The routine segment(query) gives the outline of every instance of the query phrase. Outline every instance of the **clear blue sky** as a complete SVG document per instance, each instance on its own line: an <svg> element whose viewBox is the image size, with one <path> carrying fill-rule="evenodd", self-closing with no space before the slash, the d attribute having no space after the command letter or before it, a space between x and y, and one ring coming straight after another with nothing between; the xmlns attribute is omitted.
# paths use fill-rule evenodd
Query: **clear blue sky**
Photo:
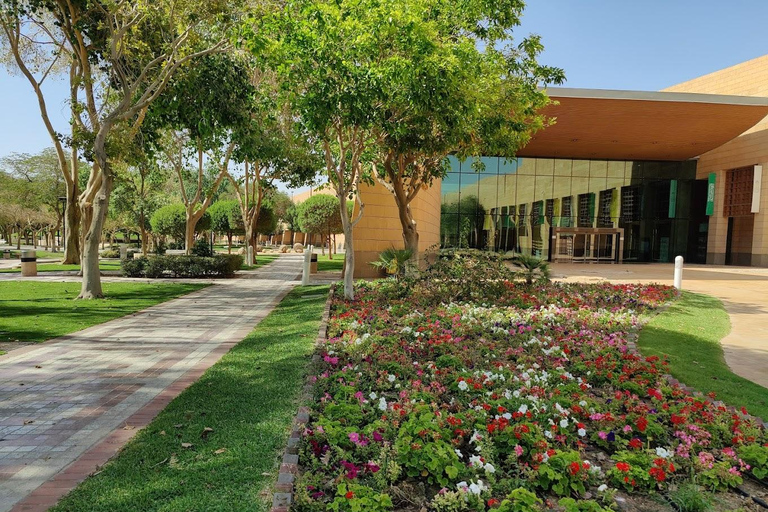
<svg viewBox="0 0 768 512"><path fill-rule="evenodd" d="M546 50L539 61L564 68L568 79L565 86L610 89L656 90L763 55L768 52L768 42L760 25L768 18L768 3L763 0L741 0L729 3L718 0L529 0L522 26L516 33L516 37L531 33L541 34ZM0 95L3 105L0 121L0 157L12 152L35 152L51 145L40 118L35 96L24 77L10 76L0 68ZM68 132L65 82L52 82L47 85L50 113L58 130Z"/></svg>

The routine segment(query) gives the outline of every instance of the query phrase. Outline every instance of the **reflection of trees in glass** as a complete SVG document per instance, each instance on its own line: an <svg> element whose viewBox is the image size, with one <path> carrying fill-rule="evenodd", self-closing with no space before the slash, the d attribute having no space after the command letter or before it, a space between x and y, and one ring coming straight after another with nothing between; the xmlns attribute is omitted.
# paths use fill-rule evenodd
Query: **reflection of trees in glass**
<svg viewBox="0 0 768 512"><path fill-rule="evenodd" d="M476 195L469 195L450 203L441 204L441 243L442 247L475 248L480 248L485 210Z"/></svg>

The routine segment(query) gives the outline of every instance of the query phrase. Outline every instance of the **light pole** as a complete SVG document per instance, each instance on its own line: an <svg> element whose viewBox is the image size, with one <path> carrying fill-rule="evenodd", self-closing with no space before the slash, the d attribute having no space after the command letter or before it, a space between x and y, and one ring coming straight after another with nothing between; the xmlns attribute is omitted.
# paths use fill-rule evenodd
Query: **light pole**
<svg viewBox="0 0 768 512"><path fill-rule="evenodd" d="M64 253L66 253L66 206L67 198L61 195L58 199L62 206L62 229L60 239L60 245Z"/></svg>

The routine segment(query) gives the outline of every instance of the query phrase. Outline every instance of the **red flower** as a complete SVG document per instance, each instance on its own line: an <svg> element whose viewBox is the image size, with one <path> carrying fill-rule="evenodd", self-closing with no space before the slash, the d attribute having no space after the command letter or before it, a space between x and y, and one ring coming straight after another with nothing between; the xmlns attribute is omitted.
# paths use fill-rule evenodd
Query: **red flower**
<svg viewBox="0 0 768 512"><path fill-rule="evenodd" d="M637 420L636 425L637 427L640 432L645 432L646 429L648 424L648 420L644 417L641 417Z"/></svg>
<svg viewBox="0 0 768 512"><path fill-rule="evenodd" d="M638 449L642 448L642 443L641 439L637 438L633 438L629 443L629 447L630 447L634 449Z"/></svg>
<svg viewBox="0 0 768 512"><path fill-rule="evenodd" d="M354 496L354 492L350 491L349 491L345 494L345 498L348 499L352 499Z"/></svg>
<svg viewBox="0 0 768 512"><path fill-rule="evenodd" d="M615 467L620 471L624 472L628 472L631 468L629 464L625 462L618 462Z"/></svg>
<svg viewBox="0 0 768 512"><path fill-rule="evenodd" d="M682 416L675 414L671 414L671 419L672 423L676 425L684 423L687 419L683 416Z"/></svg>
<svg viewBox="0 0 768 512"><path fill-rule="evenodd" d="M488 506L490 507L494 507L500 504L500 501L497 499L493 498L488 500Z"/></svg>
<svg viewBox="0 0 768 512"><path fill-rule="evenodd" d="M575 475L580 471L581 467L579 463L577 462L572 462L569 466L569 471L571 475Z"/></svg>

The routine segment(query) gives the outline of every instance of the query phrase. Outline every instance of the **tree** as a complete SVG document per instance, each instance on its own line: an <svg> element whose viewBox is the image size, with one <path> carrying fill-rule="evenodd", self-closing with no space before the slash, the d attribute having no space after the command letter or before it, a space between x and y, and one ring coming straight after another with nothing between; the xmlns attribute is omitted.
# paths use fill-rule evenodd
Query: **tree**
<svg viewBox="0 0 768 512"><path fill-rule="evenodd" d="M373 114L382 94L375 71L380 55L375 51L376 27L372 26L371 9L376 8L373 0L354 1L348 0L297 0L286 5L280 18L271 26L273 30L275 56L288 84L286 90L291 91L292 110L299 115L305 129L319 144L325 163L325 172L337 198L346 243L344 285L344 296L349 300L355 299L353 285L355 261L353 229L363 215L364 205L358 192L361 181L372 182L370 168L365 166L364 153L372 144ZM352 199L357 200L357 207L350 214L345 202Z"/></svg>
<svg viewBox="0 0 768 512"><path fill-rule="evenodd" d="M447 155L454 154L463 158L489 154L511 156L530 139L531 134L545 125L549 120L538 111L550 102L540 86L564 81L561 69L539 65L536 59L543 49L539 38L534 35L514 45L511 31L517 27L524 7L523 2L490 3L483 0L466 0L460 9L447 0L418 0L405 7L397 0L372 3L366 27L373 31L371 51L378 57L371 69L382 93L376 106L374 134L376 142L373 170L379 182L391 192L397 205L405 246L418 259L418 230L410 205L420 191L431 186L435 179L444 177L447 167Z"/></svg>
<svg viewBox="0 0 768 512"><path fill-rule="evenodd" d="M183 202L186 208L187 223L185 241L186 252L190 252L194 243L195 226L212 202L219 186L228 174L229 163L236 145L234 134L250 121L248 108L253 92L245 62L228 54L212 54L201 58L194 67L189 67L175 77L154 107L152 114L162 119L171 131L166 146L166 158L171 164L177 175ZM189 193L185 181L186 147L194 147L197 159L196 186ZM209 162L215 162L215 172L212 183L204 190L204 177L205 173L204 156L207 151Z"/></svg>
<svg viewBox="0 0 768 512"><path fill-rule="evenodd" d="M227 237L228 253L231 253L232 239L233 235L243 233L242 223L240 218L240 209L237 200L224 200L213 203L208 210L211 221L211 229L216 233L224 233Z"/></svg>
<svg viewBox="0 0 768 512"><path fill-rule="evenodd" d="M142 255L147 256L148 250L150 224L149 220L154 212L160 207L162 199L159 189L168 177L160 167L144 158L135 165L122 166L116 170L116 185L113 195L112 208L118 215L127 214L130 220L130 224L136 227L140 233Z"/></svg>
<svg viewBox="0 0 768 512"><path fill-rule="evenodd" d="M5 55L2 60L11 73L18 71L29 81L37 98L42 121L51 140L57 164L65 183L66 204L64 213L66 237L63 264L79 264L81 260L79 190L79 163L78 148L73 142L77 128L73 122L71 143L68 153L64 144L64 137L55 130L49 116L47 103L42 86L48 77L69 72L70 108L74 119L77 106L77 99L79 88L79 70L75 47L53 17L47 12L50 6L43 7L40 2L8 0L0 8L0 47Z"/></svg>
<svg viewBox="0 0 768 512"><path fill-rule="evenodd" d="M176 203L164 206L156 210L150 219L150 223L153 233L163 236L168 236L172 237L177 241L185 240L187 226L186 211L185 205L181 203ZM210 229L210 218L207 214L202 216L196 225L197 229L202 230Z"/></svg>
<svg viewBox="0 0 768 512"><path fill-rule="evenodd" d="M99 244L114 180L113 161L120 159L121 148L136 135L147 111L177 71L191 61L209 54L224 51L228 48L227 21L236 18L233 7L225 1L215 2L156 0L152 2L100 1L75 2L68 0L7 0L3 13L12 13L10 34L16 38L22 33L16 20L22 19L41 24L50 19L71 47L70 79L74 134L72 147L81 149L93 164L86 189L79 196L84 231L81 298L103 297L99 268Z"/></svg>
<svg viewBox="0 0 768 512"><path fill-rule="evenodd" d="M237 143L236 157L245 163L241 169L233 170L229 177L240 206L246 241L254 249L246 254L246 264L253 264L252 257L257 251L257 238L259 219L267 194L275 194L274 185L278 180L291 187L296 187L309 183L322 167L322 163L309 138L295 121L292 112L281 91L282 83L279 76L269 69L253 68L251 77L254 93L250 107L250 120L234 135Z"/></svg>
<svg viewBox="0 0 768 512"><path fill-rule="evenodd" d="M331 235L342 232L343 228L338 199L337 197L323 194L318 194L310 197L298 206L298 221L302 231L309 234L319 234L323 236L323 240L328 242L329 246L329 258L332 258L332 250ZM324 255L324 244L321 247Z"/></svg>

